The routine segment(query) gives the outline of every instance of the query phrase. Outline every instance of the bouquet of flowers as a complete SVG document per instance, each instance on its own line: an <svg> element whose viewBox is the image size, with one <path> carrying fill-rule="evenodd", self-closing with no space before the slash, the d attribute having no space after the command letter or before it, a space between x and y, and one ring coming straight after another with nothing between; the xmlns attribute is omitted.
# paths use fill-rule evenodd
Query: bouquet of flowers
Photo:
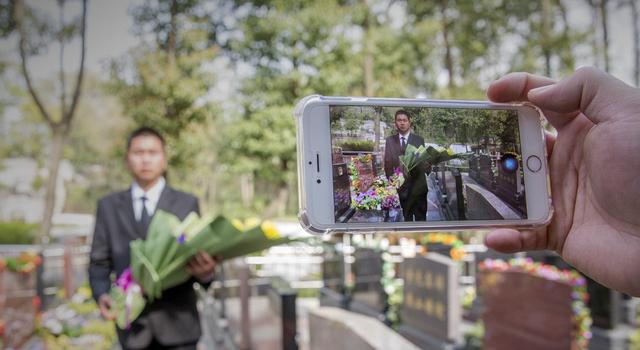
<svg viewBox="0 0 640 350"><path fill-rule="evenodd" d="M158 209L152 218L146 240L135 240L130 243L131 255L131 265L118 279L111 292L118 315L118 325L122 328L129 327L132 321L136 319L144 307L143 292L149 302L162 297L162 291L188 281L191 276L186 269L187 262L200 251L204 251L213 256L219 256L226 259L242 256L293 240L280 236L274 224L266 221L260 224L256 220L255 225L250 222L231 221L222 216L215 217L211 216L200 217L193 212L182 222L175 216Z"/></svg>
<svg viewBox="0 0 640 350"><path fill-rule="evenodd" d="M400 156L399 158L403 174L408 175L415 168L419 165L426 163L433 165L446 161L467 156L467 154L459 153L455 153L453 150L430 146L426 147L422 144L419 148L410 144L406 146L405 154Z"/></svg>

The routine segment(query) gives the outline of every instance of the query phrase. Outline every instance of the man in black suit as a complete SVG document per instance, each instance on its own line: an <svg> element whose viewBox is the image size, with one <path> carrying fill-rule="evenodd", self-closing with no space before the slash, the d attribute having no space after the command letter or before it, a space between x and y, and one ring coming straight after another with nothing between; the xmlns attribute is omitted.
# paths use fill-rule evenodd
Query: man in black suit
<svg viewBox="0 0 640 350"><path fill-rule="evenodd" d="M198 200L193 196L173 189L167 185L163 175L167 166L164 140L158 132L150 128L143 127L136 130L128 137L126 162L135 181L128 190L113 193L101 199L98 203L95 228L90 256L89 278L94 298L98 302L102 315L109 320L114 318L109 295L112 272L118 277L130 264L130 241L145 238L150 221L157 208L174 214L182 220L191 212L199 212ZM128 330L117 330L119 340L123 349L195 349L201 333L198 311L196 307L197 298L192 284L197 281L207 285L211 282L217 261L203 251L189 261L187 269L194 277L185 283L164 291L162 298L147 304L139 317L133 322Z"/></svg>
<svg viewBox="0 0 640 350"><path fill-rule="evenodd" d="M430 171L430 166L427 164L421 164L413 169L409 174L405 174L405 182L398 190L400 204L403 210L404 221L425 221L427 210L427 194L428 190L426 176ZM424 138L411 132L411 117L408 111L400 109L394 114L394 122L397 133L386 138L385 146L384 165L385 174L389 179L394 173L396 168L401 168L399 156L404 155L407 145L410 144L416 147L424 146Z"/></svg>

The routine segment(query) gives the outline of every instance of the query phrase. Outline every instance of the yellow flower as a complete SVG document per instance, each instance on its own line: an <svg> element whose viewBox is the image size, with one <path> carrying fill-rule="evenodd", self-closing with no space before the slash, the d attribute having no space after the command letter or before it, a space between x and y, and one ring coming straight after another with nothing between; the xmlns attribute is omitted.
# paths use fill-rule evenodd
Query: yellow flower
<svg viewBox="0 0 640 350"><path fill-rule="evenodd" d="M260 219L256 217L252 217L247 219L246 219L244 223L245 230L248 230L257 226L260 224Z"/></svg>
<svg viewBox="0 0 640 350"><path fill-rule="evenodd" d="M234 227L240 231L244 231L245 227L241 220L237 219L233 219L231 222Z"/></svg>
<svg viewBox="0 0 640 350"><path fill-rule="evenodd" d="M269 240L274 240L280 238L280 234L277 229L275 225L270 221L264 221L261 226L261 228L265 235Z"/></svg>
<svg viewBox="0 0 640 350"><path fill-rule="evenodd" d="M459 261L463 259L465 255L464 249L454 248L452 250L451 248L450 254L451 258L456 261Z"/></svg>
<svg viewBox="0 0 640 350"><path fill-rule="evenodd" d="M456 153L450 148L447 149L447 154L450 156L452 156Z"/></svg>
<svg viewBox="0 0 640 350"><path fill-rule="evenodd" d="M448 235L445 237L444 238L443 243L447 245L451 245L456 241L456 237Z"/></svg>

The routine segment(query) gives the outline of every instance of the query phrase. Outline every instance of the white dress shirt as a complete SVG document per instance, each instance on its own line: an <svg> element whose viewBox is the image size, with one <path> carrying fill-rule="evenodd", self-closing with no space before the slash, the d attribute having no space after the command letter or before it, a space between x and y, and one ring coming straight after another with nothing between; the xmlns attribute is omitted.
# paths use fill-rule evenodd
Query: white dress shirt
<svg viewBox="0 0 640 350"><path fill-rule="evenodd" d="M399 134L399 141L401 146L402 144L402 138L404 137L405 146L408 145L408 141L410 133L410 131L409 131L405 134Z"/></svg>
<svg viewBox="0 0 640 350"><path fill-rule="evenodd" d="M136 221L140 221L142 213L142 201L141 199L144 195L147 199L145 202L146 211L149 216L153 215L156 209L161 194L166 184L164 177L161 177L157 183L155 184L146 192L134 181L131 187L131 191L134 213Z"/></svg>

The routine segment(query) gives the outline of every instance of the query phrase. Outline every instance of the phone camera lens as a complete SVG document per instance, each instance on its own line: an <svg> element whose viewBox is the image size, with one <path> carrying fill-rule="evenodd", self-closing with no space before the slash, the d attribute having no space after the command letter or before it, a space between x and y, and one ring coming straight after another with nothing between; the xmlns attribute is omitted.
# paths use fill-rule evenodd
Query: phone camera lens
<svg viewBox="0 0 640 350"><path fill-rule="evenodd" d="M317 183L320 184L321 182L321 180L319 179L317 179Z"/></svg>
<svg viewBox="0 0 640 350"><path fill-rule="evenodd" d="M506 154L501 157L501 166L502 170L508 173L512 173L516 171L518 168L518 160L516 155L512 154Z"/></svg>

